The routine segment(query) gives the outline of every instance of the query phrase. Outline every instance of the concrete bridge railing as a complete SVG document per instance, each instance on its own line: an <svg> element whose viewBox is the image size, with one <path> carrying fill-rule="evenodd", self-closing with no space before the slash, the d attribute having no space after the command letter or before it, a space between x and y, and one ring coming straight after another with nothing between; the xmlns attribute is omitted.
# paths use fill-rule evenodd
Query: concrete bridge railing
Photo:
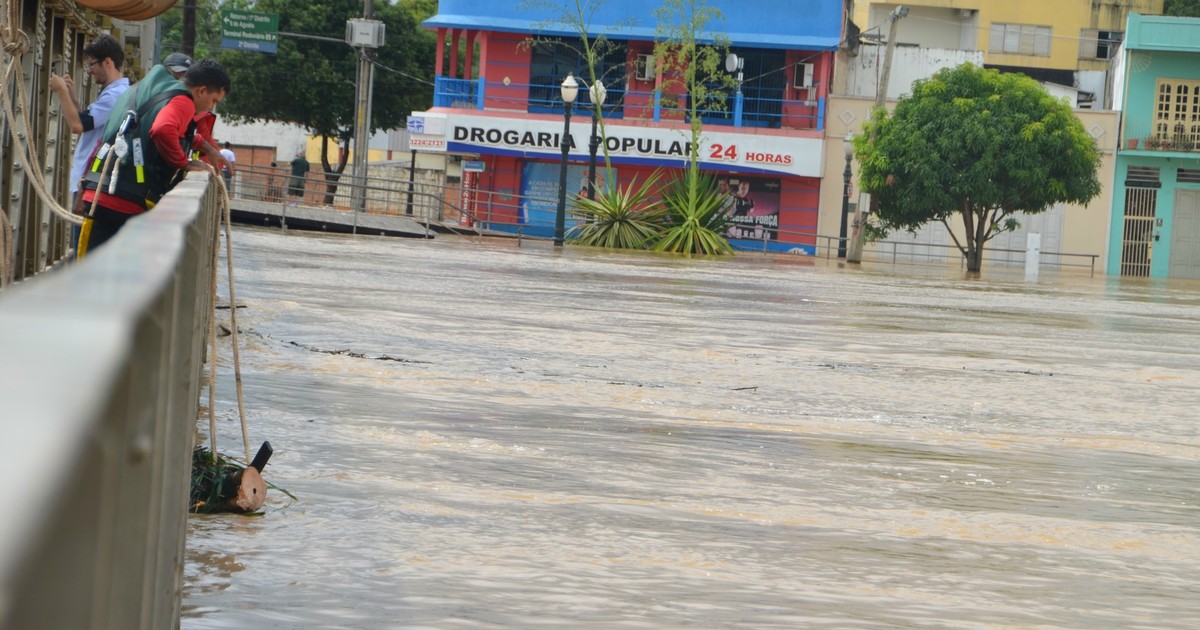
<svg viewBox="0 0 1200 630"><path fill-rule="evenodd" d="M0 294L0 510L0 630L39 628L157 629L178 627L191 459L211 298L209 280L216 235L217 199L205 176L191 174L150 213L127 224L115 238L79 263L38 275Z"/></svg>

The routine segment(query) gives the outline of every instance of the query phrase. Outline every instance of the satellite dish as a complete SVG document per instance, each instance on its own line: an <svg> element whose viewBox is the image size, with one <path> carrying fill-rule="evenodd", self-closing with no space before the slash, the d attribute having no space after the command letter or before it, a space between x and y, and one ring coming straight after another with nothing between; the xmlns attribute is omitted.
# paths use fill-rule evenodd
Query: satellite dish
<svg viewBox="0 0 1200 630"><path fill-rule="evenodd" d="M727 71L731 73L737 71L741 61L736 54L731 52L727 56L725 60L725 67Z"/></svg>

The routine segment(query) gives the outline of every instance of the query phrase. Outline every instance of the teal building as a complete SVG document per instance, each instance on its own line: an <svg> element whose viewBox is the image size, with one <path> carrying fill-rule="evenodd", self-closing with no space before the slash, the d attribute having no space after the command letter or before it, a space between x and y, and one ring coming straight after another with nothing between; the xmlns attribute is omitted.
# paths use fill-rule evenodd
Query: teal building
<svg viewBox="0 0 1200 630"><path fill-rule="evenodd" d="M1117 155L1107 257L1109 274L1158 278L1200 278L1200 19L1130 14L1123 46L1115 61L1113 70L1113 108L1122 111L1122 140Z"/></svg>

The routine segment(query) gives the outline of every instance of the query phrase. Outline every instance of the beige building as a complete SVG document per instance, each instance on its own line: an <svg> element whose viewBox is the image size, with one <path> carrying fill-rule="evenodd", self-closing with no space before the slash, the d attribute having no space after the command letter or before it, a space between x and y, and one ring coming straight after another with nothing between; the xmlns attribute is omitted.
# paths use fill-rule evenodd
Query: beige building
<svg viewBox="0 0 1200 630"><path fill-rule="evenodd" d="M830 98L827 119L820 225L840 226L843 203L841 180L845 167L843 140L848 134L859 134L873 104L875 77L855 77L855 70L871 73L880 63L882 45L871 51L872 44L886 41L889 15L902 4L908 13L897 22L896 47L908 53L909 65L891 73L889 100L910 91L905 83L932 75L937 69L962 62L953 52L981 58L985 66L1006 70L1020 70L1043 82L1056 95L1074 91L1088 96L1078 101L1081 106L1100 105L1109 63L1123 38L1125 20L1130 11L1160 15L1164 0L915 0L911 2L855 1L851 10L852 21L863 31L863 45L839 56L835 95ZM1076 114L1102 151L1100 171L1101 194L1086 206L1060 204L1038 215L1017 215L1021 228L988 241L991 250L1021 250L1010 253L993 251L984 265L1007 259L1021 264L1028 233L1040 234L1043 265L1106 273L1106 253L1110 236L1107 216L1112 200L1116 154L1119 141L1119 114L1108 111L1076 109ZM915 234L893 233L886 242L867 244L863 259L958 263L961 259L951 232L938 223L926 225ZM868 200L857 191L857 164L852 162L851 210ZM950 226L955 236L963 233L961 218L956 217ZM914 68L912 62L929 64L927 68Z"/></svg>
<svg viewBox="0 0 1200 630"><path fill-rule="evenodd" d="M984 52L986 65L1065 70L1105 70L1123 35L1126 18L1130 12L1153 15L1162 14L1163 0L918 0L899 2L855 0L852 20L868 35L886 37L888 30L887 16L898 6L903 5L909 12L897 25L897 44L935 48L977 50Z"/></svg>

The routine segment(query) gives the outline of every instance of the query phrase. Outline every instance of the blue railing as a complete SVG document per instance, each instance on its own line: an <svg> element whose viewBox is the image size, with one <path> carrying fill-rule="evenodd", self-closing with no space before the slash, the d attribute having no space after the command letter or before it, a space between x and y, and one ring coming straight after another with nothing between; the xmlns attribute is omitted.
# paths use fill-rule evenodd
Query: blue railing
<svg viewBox="0 0 1200 630"><path fill-rule="evenodd" d="M825 99L810 101L780 98L779 91L745 86L742 91L730 95L714 107L699 110L704 123L722 126L824 130ZM535 113L562 114L563 108L558 84L540 83L525 84L488 81L482 78L469 80L436 77L434 105L438 107L484 110L486 102L499 109L520 110ZM605 118L614 119L642 117L660 121L664 119L688 120L690 114L687 96L672 97L663 95L658 91L642 91L610 89L603 107ZM576 112L591 110L590 95L583 87L574 106Z"/></svg>
<svg viewBox="0 0 1200 630"><path fill-rule="evenodd" d="M434 106L439 107L464 108L483 109L484 88L482 80L456 79L438 76L435 80Z"/></svg>

